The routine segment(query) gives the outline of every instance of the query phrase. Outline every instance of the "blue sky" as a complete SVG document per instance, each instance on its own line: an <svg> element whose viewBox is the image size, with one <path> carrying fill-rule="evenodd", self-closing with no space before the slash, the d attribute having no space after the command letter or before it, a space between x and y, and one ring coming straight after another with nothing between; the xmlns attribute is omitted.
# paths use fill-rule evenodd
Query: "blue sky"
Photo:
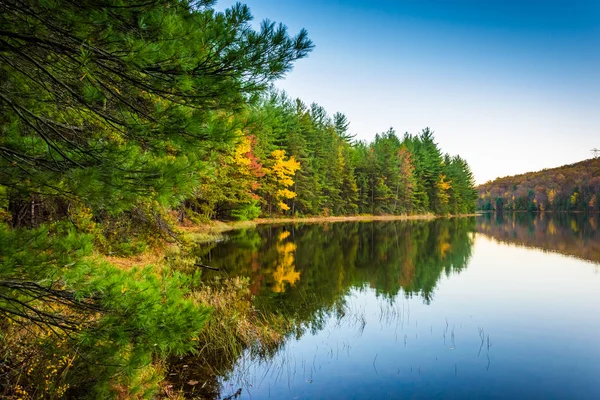
<svg viewBox="0 0 600 400"><path fill-rule="evenodd" d="M308 58L298 61L293 71L276 86L307 103L317 102L332 114L337 111L345 112L351 122L350 130L359 138L369 140L377 133L394 127L399 134L406 132L415 133L428 126L434 130L437 141L445 152L459 154L470 163L478 184L497 177L562 165L589 158L591 148L600 147L600 0L545 1L451 0L391 1L246 0L257 22L266 18L286 24L292 34L305 27L316 47ZM228 0L217 3L218 10L234 3Z"/></svg>

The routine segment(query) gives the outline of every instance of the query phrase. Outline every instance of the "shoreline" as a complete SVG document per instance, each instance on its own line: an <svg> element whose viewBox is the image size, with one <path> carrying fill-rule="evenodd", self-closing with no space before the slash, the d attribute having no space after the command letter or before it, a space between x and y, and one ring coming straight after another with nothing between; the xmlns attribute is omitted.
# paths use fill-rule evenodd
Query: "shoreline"
<svg viewBox="0 0 600 400"><path fill-rule="evenodd" d="M180 233L184 243L193 244L206 244L218 242L226 239L226 232L247 229L254 229L260 225L299 224L318 224L348 222L399 221L421 220L428 221L444 218L456 218L480 216L486 213L474 213L470 214L462 214L441 216L433 214L403 215L368 215L299 217L259 218L248 221L225 221L213 220L206 223L177 225L176 230ZM162 243L162 245L152 247L138 254L125 256L97 255L101 258L121 268L128 270L134 265L157 264L164 256L168 248L179 247L180 244L170 243L172 244Z"/></svg>
<svg viewBox="0 0 600 400"><path fill-rule="evenodd" d="M401 215L363 215L341 216L336 216L296 217L268 218L259 218L248 222L253 222L258 225L263 224L292 223L324 223L331 222L376 221L393 221L416 220L430 220L442 218L452 218L477 216L481 214L472 213L474 214L462 214L441 216L433 214Z"/></svg>
<svg viewBox="0 0 600 400"><path fill-rule="evenodd" d="M483 213L471 213L469 214L462 214L441 216L432 214L404 215L363 215L341 216L286 217L259 218L248 221L222 221L216 220L200 224L182 225L176 226L180 231L191 240L197 243L204 243L221 240L225 232L236 230L255 228L259 225L280 224L311 224L328 223L351 222L392 221L431 220L445 218L454 218L471 217L483 215Z"/></svg>

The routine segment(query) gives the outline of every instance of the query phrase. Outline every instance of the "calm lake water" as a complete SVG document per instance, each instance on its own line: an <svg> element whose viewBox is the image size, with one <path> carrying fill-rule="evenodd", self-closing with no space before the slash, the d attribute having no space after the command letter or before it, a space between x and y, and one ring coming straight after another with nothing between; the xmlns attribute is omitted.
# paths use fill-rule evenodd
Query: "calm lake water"
<svg viewBox="0 0 600 400"><path fill-rule="evenodd" d="M235 232L205 253L204 260L232 274L248 277L259 308L283 314L295 322L295 331L274 355L260 360L246 353L221 380L220 398L242 391L238 398L253 399L507 398L600 399L600 240L598 216L555 214L490 214L478 217L428 221L367 222L264 226L259 229Z"/></svg>

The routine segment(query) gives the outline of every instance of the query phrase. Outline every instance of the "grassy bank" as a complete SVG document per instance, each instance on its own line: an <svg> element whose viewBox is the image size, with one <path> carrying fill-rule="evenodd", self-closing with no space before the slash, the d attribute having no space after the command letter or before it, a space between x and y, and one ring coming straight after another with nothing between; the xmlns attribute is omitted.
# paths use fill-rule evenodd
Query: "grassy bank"
<svg viewBox="0 0 600 400"><path fill-rule="evenodd" d="M189 247L194 245L214 243L225 239L225 232L243 229L253 229L260 225L297 223L308 224L348 222L393 221L426 220L431 220L439 218L451 218L477 216L481 214L467 214L440 216L429 213L416 215L368 215L334 216L286 217L259 218L249 221L213 221L197 224L189 223L178 225L176 229L180 238L180 242L170 243L161 242L141 253L125 257L111 256L101 256L106 260L122 268L128 269L135 265L139 266L152 264L159 265L165 257L181 256L182 252L189 251Z"/></svg>
<svg viewBox="0 0 600 400"><path fill-rule="evenodd" d="M202 244L206 243L217 242L225 238L225 233L229 231L254 228L259 225L287 223L331 223L335 222L370 221L418 220L431 220L439 217L433 214L423 214L421 215L384 215L380 216L366 215L340 216L289 217L260 218L249 221L213 221L197 224L182 224L177 227L181 235L183 241L196 244ZM135 258L141 261L143 257L137 256ZM157 249L150 251L156 253ZM154 257L145 256L150 259Z"/></svg>
<svg viewBox="0 0 600 400"><path fill-rule="evenodd" d="M208 223L182 226L178 227L188 239L198 243L207 243L224 239L224 232L240 229L246 229L253 228L259 225L290 223L326 223L364 221L364 222L375 221L394 221L417 220L432 220L438 218L451 218L477 216L482 213L474 213L443 216L427 213L428 214L410 215L361 215L339 216L321 216L299 217L283 217L259 218L249 221L212 221Z"/></svg>
<svg viewBox="0 0 600 400"><path fill-rule="evenodd" d="M258 224L289 223L316 223L339 222L366 221L383 221L406 220L428 220L437 218L437 216L433 214L423 214L421 215L364 215L342 216L325 216L307 217L285 218L262 218L252 221Z"/></svg>

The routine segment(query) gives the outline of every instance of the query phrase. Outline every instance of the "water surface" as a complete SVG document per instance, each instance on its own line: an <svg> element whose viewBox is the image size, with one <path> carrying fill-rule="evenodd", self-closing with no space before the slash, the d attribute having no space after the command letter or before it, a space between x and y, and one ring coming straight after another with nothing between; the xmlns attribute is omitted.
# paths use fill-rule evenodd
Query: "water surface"
<svg viewBox="0 0 600 400"><path fill-rule="evenodd" d="M555 214L489 214L481 217L428 221L364 222L269 226L232 233L230 239L209 250L204 259L232 274L248 277L259 308L284 315L294 321L296 329L272 358L257 359L248 354L240 359L221 380L221 398L241 390L240 399L284 399L475 398L507 398L600 399L600 237L597 230L598 216Z"/></svg>

